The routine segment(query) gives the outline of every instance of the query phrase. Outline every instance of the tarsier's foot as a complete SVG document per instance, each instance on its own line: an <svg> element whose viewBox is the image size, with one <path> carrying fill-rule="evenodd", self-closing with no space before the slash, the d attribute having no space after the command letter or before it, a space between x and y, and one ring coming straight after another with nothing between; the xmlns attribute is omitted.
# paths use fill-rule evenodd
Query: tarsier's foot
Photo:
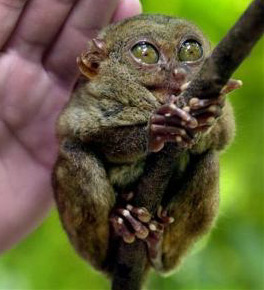
<svg viewBox="0 0 264 290"><path fill-rule="evenodd" d="M144 208L136 208L131 205L127 205L126 208L116 208L113 212L110 217L110 221L113 227L115 233L119 236L121 236L126 243L133 243L136 238L142 239L146 239L149 233L149 229L148 224L151 219L151 214Z"/></svg>
<svg viewBox="0 0 264 290"><path fill-rule="evenodd" d="M141 239L145 241L148 249L148 253L150 261L155 268L160 267L161 261L162 249L163 233L165 228L175 220L173 218L168 216L166 210L163 210L161 206L158 211L155 219L151 218L151 214L147 210L146 208L136 208L131 205L127 205L126 208L119 208L115 209L110 218L110 221L114 230L115 234L121 237L127 243L133 243L136 238Z"/></svg>
<svg viewBox="0 0 264 290"><path fill-rule="evenodd" d="M187 112L196 119L198 124L196 128L193 128L192 132L194 133L199 132L203 132L209 129L222 114L222 109L225 103L225 95L230 92L241 87L243 82L236 80L231 79L222 90L220 94L217 98L211 99L204 99L192 98L189 102L188 106L184 107L183 110Z"/></svg>
<svg viewBox="0 0 264 290"><path fill-rule="evenodd" d="M171 96L171 102L160 107L153 115L150 120L149 128L150 132L149 150L153 152L157 152L161 150L166 142L175 142L181 147L188 147L192 143L192 139L188 134L184 127L188 127L193 128L197 126L197 121L189 113L184 110L177 107L173 104L175 96Z"/></svg>

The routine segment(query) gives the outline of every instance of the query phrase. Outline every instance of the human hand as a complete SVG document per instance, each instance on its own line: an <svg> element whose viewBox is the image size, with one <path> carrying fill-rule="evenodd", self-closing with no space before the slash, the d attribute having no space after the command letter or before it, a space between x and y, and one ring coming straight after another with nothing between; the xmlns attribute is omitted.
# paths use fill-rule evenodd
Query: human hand
<svg viewBox="0 0 264 290"><path fill-rule="evenodd" d="M78 76L76 61L76 56L84 49L88 38L94 37L99 30L110 22L134 15L140 12L140 5L138 0L99 0L95 1L79 0L0 0L0 141L0 252L8 248L18 241L41 221L52 204L51 173L52 167L56 157L55 121L60 111L67 101Z"/></svg>

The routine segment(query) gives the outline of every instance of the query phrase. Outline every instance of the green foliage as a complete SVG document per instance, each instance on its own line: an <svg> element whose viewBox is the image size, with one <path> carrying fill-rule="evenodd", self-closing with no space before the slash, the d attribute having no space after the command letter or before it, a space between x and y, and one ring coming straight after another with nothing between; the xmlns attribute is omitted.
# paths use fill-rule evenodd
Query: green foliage
<svg viewBox="0 0 264 290"><path fill-rule="evenodd" d="M264 289L264 259L263 214L264 210L263 189L263 166L264 162L263 141L263 135L264 65L264 40L257 44L252 53L236 73L234 77L243 80L244 87L230 96L237 121L237 135L233 144L221 159L221 201L220 214L217 224L210 237L202 240L191 254L187 258L178 272L168 277L161 277L153 273L148 285L148 289L225 290L246 289L255 290ZM47 220L32 234L23 242L14 249L2 256L0 260L0 289L101 289L109 289L108 281L95 271L78 257L69 244L59 222L57 213L53 211ZM143 0L144 12L172 14L188 19L197 24L211 40L213 44L217 43L245 9L250 2L249 0L213 0L209 1L203 0L168 0L164 1L154 0Z"/></svg>

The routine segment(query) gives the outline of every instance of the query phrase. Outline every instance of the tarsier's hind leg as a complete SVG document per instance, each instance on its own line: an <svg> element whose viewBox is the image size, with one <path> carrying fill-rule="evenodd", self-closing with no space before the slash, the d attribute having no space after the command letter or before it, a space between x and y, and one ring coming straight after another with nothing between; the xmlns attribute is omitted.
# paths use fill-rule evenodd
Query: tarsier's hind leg
<svg viewBox="0 0 264 290"><path fill-rule="evenodd" d="M61 146L58 159L55 168L53 178L53 184L55 191L55 196L63 226L67 232L72 243L81 256L90 261L98 270L103 270L108 247L109 231L109 213L113 206L115 199L113 190L108 180L103 166L97 157L86 148L85 149L80 145L66 142Z"/></svg>
<svg viewBox="0 0 264 290"><path fill-rule="evenodd" d="M179 191L175 193L175 197L169 211L170 216L174 217L175 221L170 225L166 229L163 237L162 256L160 264L157 270L164 272L174 269L190 246L197 238L208 230L211 226L218 208L218 180L219 176L218 153L213 151L211 151L200 155L191 157L191 160L189 168L187 166L186 175L179 182L184 185ZM171 191L175 190L175 186L172 181L171 187L168 189Z"/></svg>

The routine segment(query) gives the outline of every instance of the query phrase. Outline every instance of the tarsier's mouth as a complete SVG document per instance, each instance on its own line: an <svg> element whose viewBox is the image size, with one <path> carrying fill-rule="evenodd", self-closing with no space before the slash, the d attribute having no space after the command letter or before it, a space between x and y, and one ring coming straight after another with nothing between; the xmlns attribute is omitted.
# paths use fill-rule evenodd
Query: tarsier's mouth
<svg viewBox="0 0 264 290"><path fill-rule="evenodd" d="M189 79L185 70L181 69L174 69L172 73L169 74L167 79L166 77L163 82L156 83L147 87L151 92L155 92L167 95L168 96L172 95L176 96L180 95L182 91L184 91L187 87L189 83Z"/></svg>
<svg viewBox="0 0 264 290"><path fill-rule="evenodd" d="M162 93L166 95L173 95L178 96L184 90L188 83L187 82L181 83L177 83L175 82L173 83L157 84L149 86L146 87L152 92L161 93Z"/></svg>

